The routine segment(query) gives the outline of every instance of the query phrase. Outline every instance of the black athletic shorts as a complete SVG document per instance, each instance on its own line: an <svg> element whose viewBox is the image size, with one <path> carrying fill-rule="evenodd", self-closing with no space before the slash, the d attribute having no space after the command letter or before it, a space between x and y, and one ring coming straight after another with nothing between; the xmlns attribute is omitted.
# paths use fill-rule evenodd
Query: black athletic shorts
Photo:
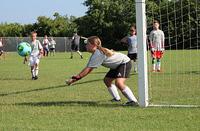
<svg viewBox="0 0 200 131"><path fill-rule="evenodd" d="M127 55L131 60L136 61L137 59L137 53L132 53L134 54L129 54Z"/></svg>
<svg viewBox="0 0 200 131"><path fill-rule="evenodd" d="M50 48L50 51L54 51L56 49L54 48Z"/></svg>
<svg viewBox="0 0 200 131"><path fill-rule="evenodd" d="M74 51L79 51L79 45L77 44L72 44L71 46L71 50Z"/></svg>
<svg viewBox="0 0 200 131"><path fill-rule="evenodd" d="M110 69L110 70L106 75L105 77L112 78L128 78L132 67L131 61L128 62L124 64L120 64L116 69Z"/></svg>

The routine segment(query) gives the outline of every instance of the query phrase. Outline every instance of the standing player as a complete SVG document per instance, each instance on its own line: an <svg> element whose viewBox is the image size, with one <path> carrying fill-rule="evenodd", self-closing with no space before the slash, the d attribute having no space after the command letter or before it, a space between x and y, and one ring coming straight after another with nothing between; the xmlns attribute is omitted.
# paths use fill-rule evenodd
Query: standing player
<svg viewBox="0 0 200 131"><path fill-rule="evenodd" d="M42 55L43 51L43 50L42 46L39 40L37 40L37 34L36 32L32 32L31 35L31 41L30 46L31 44L32 49L29 60L29 63L31 68L32 80L36 80L38 79L39 65L40 59ZM25 58L26 60L26 57Z"/></svg>
<svg viewBox="0 0 200 131"><path fill-rule="evenodd" d="M132 61L133 59L134 68L134 72L137 72L137 42L136 29L135 25L132 25L130 28L130 36L127 37L127 36L122 39L121 42L127 44L128 44L128 56Z"/></svg>
<svg viewBox="0 0 200 131"><path fill-rule="evenodd" d="M131 63L130 58L125 55L121 53L113 52L114 51L108 49L101 46L101 40L96 36L92 36L88 38L86 48L88 52L92 53L92 54L88 63L86 67L78 74L73 77L69 80L65 82L70 85L71 84L79 80L89 74L93 69L98 67L102 65L106 67L111 69L110 70L106 75L104 79L104 82L113 98L112 101L120 101L120 96L119 96L117 88L121 91L124 96L128 99L128 102L124 105L138 105L137 99L135 97L130 89L126 84L125 86L125 82L129 75L131 68ZM115 84L112 84L113 81L115 81Z"/></svg>
<svg viewBox="0 0 200 131"><path fill-rule="evenodd" d="M152 70L153 72L157 71L160 72L161 70L161 59L163 55L164 51L164 42L165 38L164 33L163 31L159 29L159 23L156 19L153 23L153 29L150 34L149 39L150 43L150 47L152 56L152 66L153 64Z"/></svg>
<svg viewBox="0 0 200 131"><path fill-rule="evenodd" d="M74 51L78 53L80 56L82 60L83 58L82 54L79 50L79 48L80 40L81 38L86 39L87 39L87 38L80 36L76 33L75 32L72 38L71 47L71 58L70 56L71 60L73 57L73 53Z"/></svg>
<svg viewBox="0 0 200 131"><path fill-rule="evenodd" d="M47 36L46 34L43 40L43 47L44 53L43 51L43 56L47 56L48 57L49 50L49 46L48 48L50 42L49 41Z"/></svg>
<svg viewBox="0 0 200 131"><path fill-rule="evenodd" d="M0 38L0 57L3 56L5 60L5 54L3 48L4 44L3 46L3 40L4 39Z"/></svg>
<svg viewBox="0 0 200 131"><path fill-rule="evenodd" d="M50 57L52 52L53 52L53 57L55 54L55 47L56 43L54 39L52 38L54 37L51 37L50 42L49 46L50 44Z"/></svg>

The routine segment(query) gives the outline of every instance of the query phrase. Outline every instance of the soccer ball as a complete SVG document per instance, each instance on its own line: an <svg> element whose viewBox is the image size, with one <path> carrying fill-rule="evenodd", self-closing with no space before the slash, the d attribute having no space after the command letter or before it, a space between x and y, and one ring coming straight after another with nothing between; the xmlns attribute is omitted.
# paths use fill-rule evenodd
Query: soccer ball
<svg viewBox="0 0 200 131"><path fill-rule="evenodd" d="M23 42L17 45L17 51L20 56L24 57L30 55L31 51L31 47L29 43L25 42Z"/></svg>

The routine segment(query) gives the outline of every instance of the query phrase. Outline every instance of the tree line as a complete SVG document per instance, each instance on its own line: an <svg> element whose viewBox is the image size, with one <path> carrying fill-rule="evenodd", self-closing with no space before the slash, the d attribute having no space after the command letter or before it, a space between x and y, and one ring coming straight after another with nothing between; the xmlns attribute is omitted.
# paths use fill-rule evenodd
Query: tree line
<svg viewBox="0 0 200 131"><path fill-rule="evenodd" d="M30 24L8 23L0 23L0 36L3 37L9 36L14 37L20 37L29 36L31 31L37 31L39 36L49 35L47 36L61 37L72 36L74 31L81 35L87 37L93 35L98 35L102 40L105 46L116 50L126 48L126 47L120 45L120 39L128 34L129 28L133 23L136 23L136 19L135 2L134 0L85 0L84 4L88 9L85 15L81 17L67 16L68 15L62 16L56 11L53 15L53 19L45 16L39 16L36 23ZM146 0L147 28L147 35L152 30L151 25L153 20L156 19L161 22L161 28L164 32L166 37L166 47L172 49L186 49L198 46L197 39L194 39L200 36L199 26L200 22L200 6L199 1L193 0Z"/></svg>

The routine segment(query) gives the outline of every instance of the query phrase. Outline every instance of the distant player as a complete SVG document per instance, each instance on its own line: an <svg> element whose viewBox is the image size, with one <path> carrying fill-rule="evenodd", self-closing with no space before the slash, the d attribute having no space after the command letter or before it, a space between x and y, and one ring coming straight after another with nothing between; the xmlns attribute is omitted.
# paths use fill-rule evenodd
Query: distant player
<svg viewBox="0 0 200 131"><path fill-rule="evenodd" d="M31 68L32 80L36 80L38 79L39 65L40 59L43 53L43 48L39 40L37 40L37 34L36 32L32 32L31 35L31 41L30 46L31 44L32 49L29 60L29 63ZM26 60L26 57L25 58Z"/></svg>
<svg viewBox="0 0 200 131"><path fill-rule="evenodd" d="M48 58L49 49L49 45L50 43L46 34L45 36L42 43L43 43L43 56L47 56Z"/></svg>
<svg viewBox="0 0 200 131"><path fill-rule="evenodd" d="M49 45L50 47L50 57L52 52L54 57L55 54L55 47L56 43L54 39L52 38L54 37L51 37Z"/></svg>
<svg viewBox="0 0 200 131"><path fill-rule="evenodd" d="M137 72L137 42L136 29L135 25L132 25L130 28L130 35L125 37L121 40L121 42L127 44L128 46L128 56L132 61L133 59L134 68L134 72Z"/></svg>
<svg viewBox="0 0 200 131"><path fill-rule="evenodd" d="M87 39L87 38L80 36L76 33L75 32L72 38L71 45L71 57L70 57L72 60L73 56L73 52L77 52L80 56L82 60L83 58L82 54L79 50L79 48L80 40L81 38L86 39Z"/></svg>
<svg viewBox="0 0 200 131"><path fill-rule="evenodd" d="M130 89L126 84L125 86L125 82L129 75L132 66L131 63L130 58L125 55L121 53L115 52L106 48L101 47L101 40L96 36L92 36L88 38L86 48L88 52L92 53L92 54L86 67L78 74L72 77L70 80L66 81L69 85L79 80L87 75L94 69L102 65L108 68L110 68L110 70L106 75L104 79L104 82L113 98L112 101L120 101L120 96L119 96L117 88L121 91L124 96L128 99L128 102L124 105L138 105L137 99L135 97ZM115 80L115 84L111 84L114 82Z"/></svg>
<svg viewBox="0 0 200 131"><path fill-rule="evenodd" d="M5 60L5 55L3 47L4 47L3 40L4 39L0 38L0 57L4 56L3 57Z"/></svg>
<svg viewBox="0 0 200 131"><path fill-rule="evenodd" d="M149 39L150 43L150 47L152 58L152 67L153 65L152 70L153 72L157 71L160 72L161 70L161 59L163 56L164 50L165 50L164 46L164 42L165 38L164 33L163 31L159 29L159 23L156 19L153 23L153 29L150 34Z"/></svg>

